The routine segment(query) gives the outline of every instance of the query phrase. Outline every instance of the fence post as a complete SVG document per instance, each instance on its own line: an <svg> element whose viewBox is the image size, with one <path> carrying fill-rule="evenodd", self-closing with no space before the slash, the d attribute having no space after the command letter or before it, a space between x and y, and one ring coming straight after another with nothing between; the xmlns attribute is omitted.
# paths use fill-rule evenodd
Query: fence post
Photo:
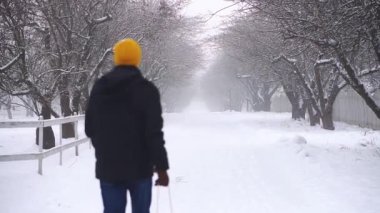
<svg viewBox="0 0 380 213"><path fill-rule="evenodd" d="M44 125L43 120L43 116L41 116L40 115L39 120L42 121L42 125L38 128L39 134L39 151L40 155L39 153L38 164L38 173L41 175L43 175L43 168L42 170L43 162L43 131Z"/></svg>
<svg viewBox="0 0 380 213"><path fill-rule="evenodd" d="M59 160L61 167L63 164L63 156L62 141L63 127L61 123L59 126L59 136L60 152L60 162Z"/></svg>
<svg viewBox="0 0 380 213"><path fill-rule="evenodd" d="M78 119L77 119L74 124L75 126L75 140L77 141L79 137L78 134ZM75 147L75 152L76 156L79 156L79 148L77 144Z"/></svg>

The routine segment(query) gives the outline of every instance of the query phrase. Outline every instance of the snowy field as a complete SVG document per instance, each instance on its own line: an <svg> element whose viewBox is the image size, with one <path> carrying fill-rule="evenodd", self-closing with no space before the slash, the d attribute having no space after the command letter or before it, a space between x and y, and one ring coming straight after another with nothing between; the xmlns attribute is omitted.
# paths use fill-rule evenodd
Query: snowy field
<svg viewBox="0 0 380 213"><path fill-rule="evenodd" d="M307 123L291 120L289 114L262 113L249 114L245 113L201 113L169 114L165 115L165 133L171 166L171 195L173 202L174 212L179 213L335 213L380 213L380 132L338 123L336 131L328 131L315 127L309 127ZM11 162L0 163L0 213L66 213L103 212L98 181L94 177L94 154L87 144L80 146L80 157L74 157L74 149L67 150L64 155L63 167L58 165L58 155L48 158L44 163L44 176L37 175L37 161ZM37 149L33 129L0 129L0 154L32 151ZM168 189L155 187L151 212L169 213L169 202ZM83 122L81 126L83 135Z"/></svg>

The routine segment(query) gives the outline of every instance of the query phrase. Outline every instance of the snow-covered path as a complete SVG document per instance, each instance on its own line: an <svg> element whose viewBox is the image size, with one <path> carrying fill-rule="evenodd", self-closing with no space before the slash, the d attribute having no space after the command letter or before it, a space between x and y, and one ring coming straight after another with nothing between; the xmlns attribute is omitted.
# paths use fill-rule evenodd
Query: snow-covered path
<svg viewBox="0 0 380 213"><path fill-rule="evenodd" d="M175 213L245 213L249 212L260 213L314 213L380 213L380 133L339 123L335 132L322 130L318 127L309 127L306 123L289 120L289 114L260 113L255 114L237 113L200 113L196 114L169 114L165 116L165 133L171 166L171 191ZM89 150L88 145L83 145L80 150L81 155L77 158L73 156L74 150L66 152L63 168L57 165L58 159L55 155L46 161L45 173L42 177L36 174L37 162L22 162L0 163L0 212L50 212L102 212L102 207L98 183L94 178L94 163L93 150ZM155 188L151 213L158 212L169 213L168 190L160 187L159 192ZM4 130L0 130L0 135L6 135ZM5 147L0 145L0 154ZM157 207L157 197L160 201Z"/></svg>

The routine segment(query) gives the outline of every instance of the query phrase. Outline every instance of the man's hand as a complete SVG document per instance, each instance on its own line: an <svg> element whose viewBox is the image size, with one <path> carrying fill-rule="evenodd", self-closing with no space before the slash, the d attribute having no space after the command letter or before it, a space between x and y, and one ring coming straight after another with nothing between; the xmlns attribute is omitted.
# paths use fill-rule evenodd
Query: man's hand
<svg viewBox="0 0 380 213"><path fill-rule="evenodd" d="M169 184L169 178L167 172L168 171L158 171L157 174L158 174L158 178L155 183L156 186L163 186L167 187Z"/></svg>

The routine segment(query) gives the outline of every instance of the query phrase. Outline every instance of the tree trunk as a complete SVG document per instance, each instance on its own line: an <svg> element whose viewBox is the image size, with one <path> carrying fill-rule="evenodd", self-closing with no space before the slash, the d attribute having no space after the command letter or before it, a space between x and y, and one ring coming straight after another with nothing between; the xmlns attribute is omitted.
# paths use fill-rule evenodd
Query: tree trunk
<svg viewBox="0 0 380 213"><path fill-rule="evenodd" d="M82 91L80 99L80 104L81 110L80 112L84 114L87 108L88 103L90 95L88 89L89 88L84 88Z"/></svg>
<svg viewBox="0 0 380 213"><path fill-rule="evenodd" d="M332 89L326 103L327 103L325 109L324 115L322 119L323 124L323 128L326 129L331 130L335 130L334 124L333 121L333 107L336 99L339 93L344 87L338 87L336 84Z"/></svg>
<svg viewBox="0 0 380 213"><path fill-rule="evenodd" d="M259 103L253 106L254 111L257 112L270 112L271 108L271 101L269 100L264 100L264 102Z"/></svg>
<svg viewBox="0 0 380 213"><path fill-rule="evenodd" d="M61 112L64 117L71 116L72 114L70 106L70 98L69 93L66 88L65 90L61 91L60 94L60 98ZM75 137L75 134L74 127L73 123L66 123L62 125L62 138L71 138Z"/></svg>
<svg viewBox="0 0 380 213"><path fill-rule="evenodd" d="M274 93L274 92L271 93L270 89L270 85L268 83L264 83L261 92L260 91L262 98L261 107L261 111L268 112L270 112L271 108L271 98Z"/></svg>
<svg viewBox="0 0 380 213"><path fill-rule="evenodd" d="M43 130L43 149L49 149L55 147L55 140L54 133L51 127L44 127ZM41 113L43 117L43 119L50 119L51 117L51 113L50 106L43 105L42 108ZM36 132L36 144L39 145L38 143L39 141L39 130L37 127Z"/></svg>
<svg viewBox="0 0 380 213"><path fill-rule="evenodd" d="M70 94L68 90L68 79L65 75L61 80L59 86L59 94L60 98L61 114L65 117L73 115L71 109L70 104ZM74 124L72 123L66 123L62 125L62 138L71 138L75 137Z"/></svg>
<svg viewBox="0 0 380 213"><path fill-rule="evenodd" d="M266 112L270 112L271 110L271 98L268 94L267 96L264 96L264 102L262 104L262 111Z"/></svg>
<svg viewBox="0 0 380 213"><path fill-rule="evenodd" d="M304 101L301 107L301 117L302 119L306 119L306 115L307 105L305 102L306 101Z"/></svg>
<svg viewBox="0 0 380 213"><path fill-rule="evenodd" d="M322 121L322 125L323 129L331 130L335 130L333 119L333 111L331 110L326 110L324 114L323 114L321 118Z"/></svg>
<svg viewBox="0 0 380 213"><path fill-rule="evenodd" d="M292 119L297 120L299 120L303 118L302 111L303 110L299 107L298 103L296 104L291 104L292 106Z"/></svg>
<svg viewBox="0 0 380 213"><path fill-rule="evenodd" d="M340 49L334 49L337 53L339 59L343 66L343 67L347 73L348 76L342 78L355 90L357 94L361 96L366 103L369 108L374 112L376 116L380 119L380 108L375 101L368 92L363 84L357 76L354 69L348 60Z"/></svg>
<svg viewBox="0 0 380 213"><path fill-rule="evenodd" d="M317 126L315 125L320 124L320 119L318 115L314 112L312 104L311 105L310 100L306 100L307 109L309 117L310 125L313 126Z"/></svg>
<svg viewBox="0 0 380 213"><path fill-rule="evenodd" d="M33 117L33 112L31 108L32 106L32 102L30 98L26 97L26 101L27 105L26 110L26 117Z"/></svg>
<svg viewBox="0 0 380 213"><path fill-rule="evenodd" d="M72 105L72 110L74 114L81 114L79 113L80 111L80 105L81 93L80 91L76 89L73 94Z"/></svg>
<svg viewBox="0 0 380 213"><path fill-rule="evenodd" d="M292 119L297 120L301 119L302 117L302 115L301 111L302 111L297 102L296 104L292 104Z"/></svg>
<svg viewBox="0 0 380 213"><path fill-rule="evenodd" d="M292 119L297 120L301 119L305 117L305 113L304 115L302 108L299 103L298 96L295 92L289 92L285 91L285 93L288 99L291 104L292 110Z"/></svg>
<svg viewBox="0 0 380 213"><path fill-rule="evenodd" d="M13 119L12 110L12 101L10 97L8 97L6 108L8 117L8 119Z"/></svg>

